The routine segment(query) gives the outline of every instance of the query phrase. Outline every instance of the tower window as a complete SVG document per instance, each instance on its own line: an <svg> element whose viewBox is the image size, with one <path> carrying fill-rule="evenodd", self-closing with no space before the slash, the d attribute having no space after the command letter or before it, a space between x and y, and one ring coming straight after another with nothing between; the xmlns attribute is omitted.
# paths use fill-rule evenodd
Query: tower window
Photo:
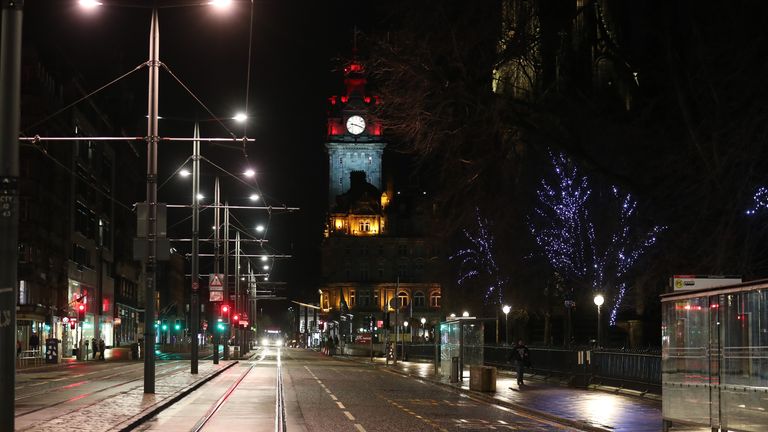
<svg viewBox="0 0 768 432"><path fill-rule="evenodd" d="M354 290L350 290L349 298L350 298L349 306L351 307L355 307L356 303L356 291Z"/></svg>

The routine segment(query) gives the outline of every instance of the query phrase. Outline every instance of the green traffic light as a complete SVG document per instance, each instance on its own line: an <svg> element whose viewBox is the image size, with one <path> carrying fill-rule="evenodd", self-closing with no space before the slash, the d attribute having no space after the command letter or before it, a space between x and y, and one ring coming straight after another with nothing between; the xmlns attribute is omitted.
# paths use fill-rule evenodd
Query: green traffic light
<svg viewBox="0 0 768 432"><path fill-rule="evenodd" d="M165 330L163 331L167 330L167 325L165 324L162 325L162 330Z"/></svg>
<svg viewBox="0 0 768 432"><path fill-rule="evenodd" d="M223 323L219 323L218 326L217 326L220 331L223 331L225 329L225 325Z"/></svg>
<svg viewBox="0 0 768 432"><path fill-rule="evenodd" d="M177 331L181 329L179 328L181 328L179 324L176 324L174 327Z"/></svg>

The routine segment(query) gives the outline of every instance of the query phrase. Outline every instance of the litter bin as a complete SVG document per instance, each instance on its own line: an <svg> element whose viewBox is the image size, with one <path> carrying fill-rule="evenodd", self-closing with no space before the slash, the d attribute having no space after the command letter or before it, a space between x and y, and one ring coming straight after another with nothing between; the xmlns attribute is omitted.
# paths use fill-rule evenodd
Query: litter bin
<svg viewBox="0 0 768 432"><path fill-rule="evenodd" d="M459 357L452 357L451 362L450 378L450 382L454 383L459 382Z"/></svg>
<svg viewBox="0 0 768 432"><path fill-rule="evenodd" d="M472 366L470 369L470 390L485 392L496 392L496 383L497 371L495 367L485 366Z"/></svg>

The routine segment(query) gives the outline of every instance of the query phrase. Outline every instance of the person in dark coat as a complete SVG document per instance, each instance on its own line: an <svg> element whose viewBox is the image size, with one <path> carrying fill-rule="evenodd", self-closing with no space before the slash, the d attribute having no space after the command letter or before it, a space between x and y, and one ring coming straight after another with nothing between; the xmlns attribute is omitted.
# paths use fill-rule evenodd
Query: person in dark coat
<svg viewBox="0 0 768 432"><path fill-rule="evenodd" d="M524 385L523 379L524 377L524 369L526 366L530 366L530 355L528 347L524 344L522 340L519 340L517 344L513 348L511 359L516 363L517 379L517 384L520 386Z"/></svg>
<svg viewBox="0 0 768 432"><path fill-rule="evenodd" d="M100 339L98 343L98 348L100 352L100 360L105 360L105 343L103 339Z"/></svg>

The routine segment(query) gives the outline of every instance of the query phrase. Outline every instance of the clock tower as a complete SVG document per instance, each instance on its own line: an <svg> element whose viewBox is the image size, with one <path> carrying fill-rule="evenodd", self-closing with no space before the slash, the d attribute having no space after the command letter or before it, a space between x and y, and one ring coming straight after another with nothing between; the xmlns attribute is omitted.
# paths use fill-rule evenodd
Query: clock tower
<svg viewBox="0 0 768 432"><path fill-rule="evenodd" d="M366 93L366 79L365 68L361 62L354 60L344 68L344 81L345 91L343 95L329 97L330 107L328 121L326 147L329 159L329 186L328 205L332 210L338 197L351 189L353 172L364 172L366 181L382 191L383 184L382 175L382 153L387 144L383 141L381 124L370 113L370 108L380 102L378 96L372 96Z"/></svg>

